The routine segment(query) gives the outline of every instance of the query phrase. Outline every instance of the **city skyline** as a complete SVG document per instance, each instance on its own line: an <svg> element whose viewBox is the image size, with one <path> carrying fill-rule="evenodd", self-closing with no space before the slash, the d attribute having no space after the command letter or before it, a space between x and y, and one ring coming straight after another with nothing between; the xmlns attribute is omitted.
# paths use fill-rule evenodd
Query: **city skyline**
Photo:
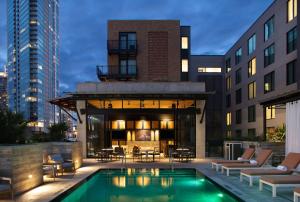
<svg viewBox="0 0 300 202"><path fill-rule="evenodd" d="M209 2L207 1L196 2L191 0L183 3L178 1L174 2L166 1L164 3L152 2L151 6L145 1L139 1L132 5L129 1L125 1L112 3L100 2L90 0L83 3L80 1L80 7L74 7L77 5L76 1L64 1L60 2L60 34L61 38L60 47L61 60L60 83L61 92L66 91L74 91L76 83L83 81L96 81L95 65L100 64L106 64L106 22L110 19L180 19L183 25L192 25L192 54L224 54L233 44L238 39L272 2L272 0L262 1L253 0L246 2L242 2L235 0L231 0L225 4L220 1ZM0 43L0 67L4 66L6 59L6 1L0 1L0 30L1 34ZM82 10L89 10L80 18L71 17L79 14ZM143 12L130 12L139 7L143 7ZM237 25L240 29L234 29ZM90 53L83 51L88 49Z"/></svg>

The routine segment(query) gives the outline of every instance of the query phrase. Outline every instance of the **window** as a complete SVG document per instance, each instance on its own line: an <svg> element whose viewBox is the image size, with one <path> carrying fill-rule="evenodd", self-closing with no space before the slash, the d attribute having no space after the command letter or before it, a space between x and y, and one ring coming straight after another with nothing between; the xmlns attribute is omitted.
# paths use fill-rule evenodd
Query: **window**
<svg viewBox="0 0 300 202"><path fill-rule="evenodd" d="M182 59L182 72L188 72L188 59Z"/></svg>
<svg viewBox="0 0 300 202"><path fill-rule="evenodd" d="M226 72L226 73L231 71L231 58L227 58L225 62Z"/></svg>
<svg viewBox="0 0 300 202"><path fill-rule="evenodd" d="M236 65L240 63L242 58L242 48L240 48L236 51L235 56L235 63Z"/></svg>
<svg viewBox="0 0 300 202"><path fill-rule="evenodd" d="M248 122L255 122L256 120L256 110L255 105L251 105L253 106L249 106L248 109Z"/></svg>
<svg viewBox="0 0 300 202"><path fill-rule="evenodd" d="M120 62L120 68L119 66L120 70L119 69L120 73L121 74L125 75L129 74L133 74L132 75L136 74L136 59L121 59Z"/></svg>
<svg viewBox="0 0 300 202"><path fill-rule="evenodd" d="M236 104L240 104L242 100L242 89L238 89L237 91L236 89Z"/></svg>
<svg viewBox="0 0 300 202"><path fill-rule="evenodd" d="M241 138L242 136L242 130L238 129L239 130L236 130L235 134L237 138Z"/></svg>
<svg viewBox="0 0 300 202"><path fill-rule="evenodd" d="M288 22L292 21L297 15L297 0L288 0L287 5L287 14Z"/></svg>
<svg viewBox="0 0 300 202"><path fill-rule="evenodd" d="M265 67L273 63L274 63L275 59L275 45L273 44L271 45L264 50L264 65Z"/></svg>
<svg viewBox="0 0 300 202"><path fill-rule="evenodd" d="M251 59L248 63L248 77L250 77L256 74L256 58Z"/></svg>
<svg viewBox="0 0 300 202"><path fill-rule="evenodd" d="M236 111L236 124L241 124L242 122L242 113L241 109L237 110Z"/></svg>
<svg viewBox="0 0 300 202"><path fill-rule="evenodd" d="M254 128L250 128L252 129L248 129L248 137L250 138L254 138L256 135L256 129Z"/></svg>
<svg viewBox="0 0 300 202"><path fill-rule="evenodd" d="M231 105L231 95L229 94L227 95L226 96L226 107L230 107Z"/></svg>
<svg viewBox="0 0 300 202"><path fill-rule="evenodd" d="M239 69L235 72L235 84L239 84L242 80L242 75L241 68Z"/></svg>
<svg viewBox="0 0 300 202"><path fill-rule="evenodd" d="M274 31L274 16L270 18L264 25L264 40L266 41L273 35Z"/></svg>
<svg viewBox="0 0 300 202"><path fill-rule="evenodd" d="M136 48L136 33L120 32L119 35L119 41L120 39L119 43L120 49L126 50L127 49L131 49L135 50Z"/></svg>
<svg viewBox="0 0 300 202"><path fill-rule="evenodd" d="M248 55L252 54L255 50L256 48L256 34L255 34L250 38L248 40Z"/></svg>
<svg viewBox="0 0 300 202"><path fill-rule="evenodd" d="M293 61L287 64L286 77L286 84L288 85L292 84L296 82L296 60Z"/></svg>
<svg viewBox="0 0 300 202"><path fill-rule="evenodd" d="M275 78L275 72L273 71L268 74L264 76L264 93L266 93L270 92L274 90Z"/></svg>
<svg viewBox="0 0 300 202"><path fill-rule="evenodd" d="M289 53L295 50L296 50L297 46L297 27L295 27L287 33L287 53Z"/></svg>
<svg viewBox="0 0 300 202"><path fill-rule="evenodd" d="M276 117L276 113L275 106L269 106L271 107L266 107L265 111L266 109L266 118L267 120L271 119L275 119Z"/></svg>
<svg viewBox="0 0 300 202"><path fill-rule="evenodd" d="M227 91L231 89L232 85L232 83L231 76L230 76L226 78L226 89Z"/></svg>
<svg viewBox="0 0 300 202"><path fill-rule="evenodd" d="M188 37L181 37L181 48L184 49L188 49L189 46Z"/></svg>
<svg viewBox="0 0 300 202"><path fill-rule="evenodd" d="M231 125L231 112L228 112L226 115L226 125L229 126Z"/></svg>
<svg viewBox="0 0 300 202"><path fill-rule="evenodd" d="M248 84L248 99L250 100L255 98L256 96L256 82L251 82L253 83Z"/></svg>
<svg viewBox="0 0 300 202"><path fill-rule="evenodd" d="M222 71L221 67L198 67L198 72L201 73L221 73Z"/></svg>
<svg viewBox="0 0 300 202"><path fill-rule="evenodd" d="M231 130L227 130L226 133L226 137L232 137L232 133Z"/></svg>

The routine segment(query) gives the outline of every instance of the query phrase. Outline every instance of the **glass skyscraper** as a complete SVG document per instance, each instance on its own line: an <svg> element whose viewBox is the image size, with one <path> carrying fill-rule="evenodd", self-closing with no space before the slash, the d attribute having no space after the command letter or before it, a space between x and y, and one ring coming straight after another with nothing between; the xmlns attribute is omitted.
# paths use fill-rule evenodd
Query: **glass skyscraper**
<svg viewBox="0 0 300 202"><path fill-rule="evenodd" d="M7 26L8 38L8 62L7 66L8 74L8 104L11 111L23 113L24 117L31 122L28 124L36 130L43 130L52 123L55 123L55 107L48 103L49 99L56 97L58 93L59 48L59 0L7 0L7 15L8 22Z"/></svg>

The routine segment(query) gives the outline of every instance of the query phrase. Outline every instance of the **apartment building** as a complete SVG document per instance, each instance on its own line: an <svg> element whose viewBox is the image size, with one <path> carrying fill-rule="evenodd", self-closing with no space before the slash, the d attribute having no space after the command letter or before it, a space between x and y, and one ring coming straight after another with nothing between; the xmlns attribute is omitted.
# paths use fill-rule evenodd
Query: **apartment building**
<svg viewBox="0 0 300 202"><path fill-rule="evenodd" d="M7 74L5 70L5 67L3 71L0 71L0 110L6 110L7 108Z"/></svg>
<svg viewBox="0 0 300 202"><path fill-rule="evenodd" d="M276 127L281 126L285 123L285 106L279 105L263 106L260 102L265 102L276 97L287 96L299 90L300 77L297 63L298 53L297 49L298 45L297 38L298 28L297 23L298 19L297 14L298 9L297 4L297 0L278 0L273 2L265 12L260 16L231 48L225 55L225 111L226 135L229 137L245 137L254 138L259 135L263 140L266 134L273 133Z"/></svg>

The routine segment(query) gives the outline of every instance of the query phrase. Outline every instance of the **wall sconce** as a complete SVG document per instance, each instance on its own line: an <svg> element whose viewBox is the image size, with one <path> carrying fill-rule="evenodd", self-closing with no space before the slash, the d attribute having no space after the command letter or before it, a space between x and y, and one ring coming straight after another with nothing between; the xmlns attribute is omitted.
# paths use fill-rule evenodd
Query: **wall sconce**
<svg viewBox="0 0 300 202"><path fill-rule="evenodd" d="M134 141L135 141L135 131L132 131L132 133L131 140Z"/></svg>
<svg viewBox="0 0 300 202"><path fill-rule="evenodd" d="M31 178L33 177L31 173L29 176L28 174L28 178L31 179L33 179Z"/></svg>
<svg viewBox="0 0 300 202"><path fill-rule="evenodd" d="M152 129L151 131L151 141L154 141L155 139L155 133Z"/></svg>

